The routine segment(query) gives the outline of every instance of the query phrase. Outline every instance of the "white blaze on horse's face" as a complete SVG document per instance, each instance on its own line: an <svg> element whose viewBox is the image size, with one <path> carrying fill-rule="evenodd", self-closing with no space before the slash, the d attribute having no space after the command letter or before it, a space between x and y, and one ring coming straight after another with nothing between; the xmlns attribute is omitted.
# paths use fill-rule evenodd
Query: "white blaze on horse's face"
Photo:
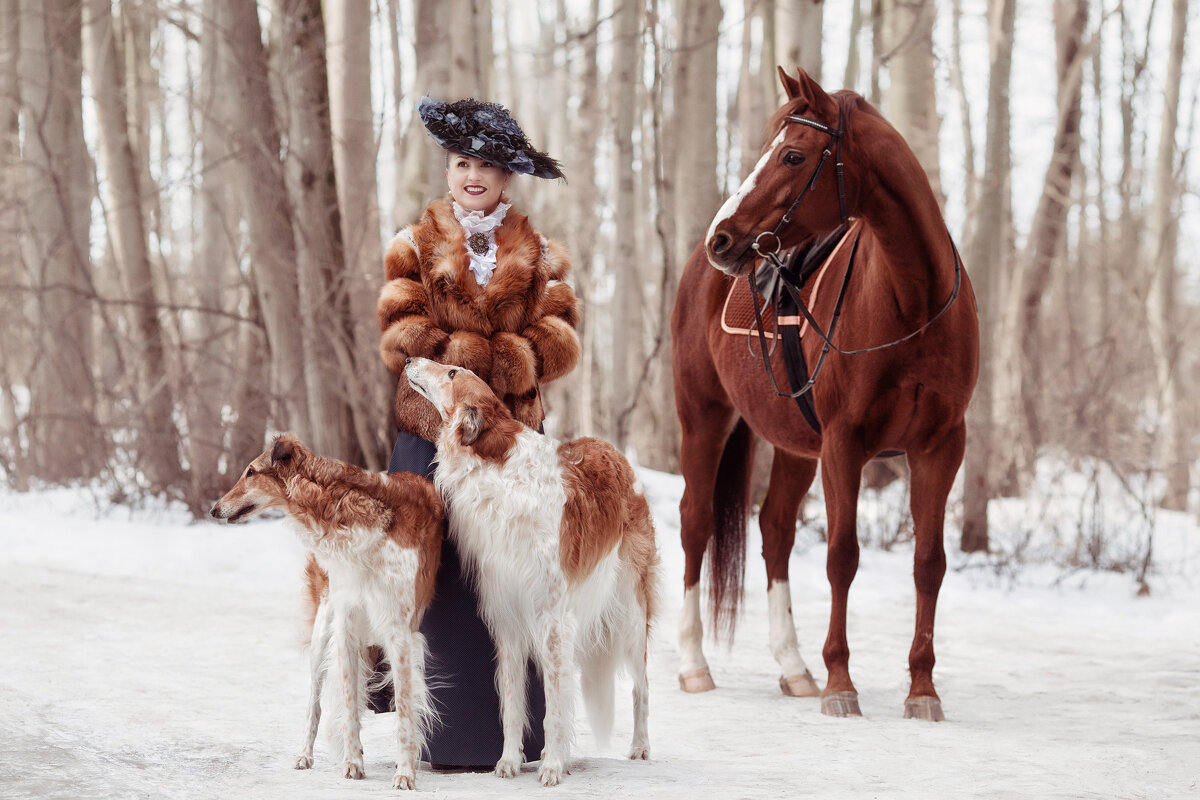
<svg viewBox="0 0 1200 800"><path fill-rule="evenodd" d="M724 263L719 263L712 258L711 243L721 223L732 217L738 210L742 201L753 191L761 173L784 140L787 130L784 126L758 161L754 168L734 194L729 197L718 211L709 227L706 237L706 250L709 255L710 262L714 267L733 275L737 270Z"/></svg>

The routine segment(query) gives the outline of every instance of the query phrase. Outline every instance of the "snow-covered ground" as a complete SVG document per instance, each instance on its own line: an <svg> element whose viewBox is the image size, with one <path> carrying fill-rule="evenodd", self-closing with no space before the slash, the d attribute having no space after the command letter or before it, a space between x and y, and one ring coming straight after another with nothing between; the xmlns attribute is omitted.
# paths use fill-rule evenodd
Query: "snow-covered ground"
<svg viewBox="0 0 1200 800"><path fill-rule="evenodd" d="M678 477L642 471L658 522L664 565L664 609L651 650L651 762L624 761L631 721L628 702L619 702L612 751L598 751L581 719L573 772L561 787L542 790L531 767L507 782L487 774L418 773L418 791L444 797L579 796L583 797L864 798L1200 798L1200 531L1183 517L1159 517L1153 592L1140 598L1130 576L1033 566L1002 575L959 557L953 547L938 614L936 677L948 720L937 724L902 719L914 606L910 549L864 549L850 607L851 666L865 716L854 720L823 717L817 700L784 698L767 644L765 582L753 524L745 608L734 647L707 646L718 690L693 697L677 689L675 624L682 594L677 505L683 482ZM0 493L0 798L366 798L400 794L390 789L393 715L370 716L363 731L368 778L358 783L339 778L322 737L313 771L291 769L301 738L307 677L299 630L301 548L278 520L233 527L190 522L179 512L98 508L84 491L55 490L23 495ZM814 535L801 535L792 562L793 601L803 653L819 682L828 605L823 546Z"/></svg>

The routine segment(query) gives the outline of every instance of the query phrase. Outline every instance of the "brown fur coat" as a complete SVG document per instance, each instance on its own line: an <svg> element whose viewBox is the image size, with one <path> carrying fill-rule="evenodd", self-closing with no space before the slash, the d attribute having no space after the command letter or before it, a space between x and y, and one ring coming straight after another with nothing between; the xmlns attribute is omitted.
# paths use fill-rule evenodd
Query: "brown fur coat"
<svg viewBox="0 0 1200 800"><path fill-rule="evenodd" d="M386 280L377 305L381 333L380 350L384 363L398 379L393 409L398 428L432 441L441 423L437 411L409 386L403 370L406 356L421 357L470 369L488 383L521 423L536 429L545 418L538 385L564 375L576 366L580 353L577 299L563 280L571 265L562 247L541 237L524 215L511 208L496 231L497 267L485 286L480 287L470 270L464 235L448 197L432 202L418 222L408 228L417 249L403 236L395 237L385 255Z"/></svg>

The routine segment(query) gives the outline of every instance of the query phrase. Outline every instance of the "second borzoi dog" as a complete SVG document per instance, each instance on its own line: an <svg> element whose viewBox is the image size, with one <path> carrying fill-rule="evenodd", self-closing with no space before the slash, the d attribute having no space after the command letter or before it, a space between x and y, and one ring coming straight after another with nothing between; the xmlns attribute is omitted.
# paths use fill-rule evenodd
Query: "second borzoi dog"
<svg viewBox="0 0 1200 800"><path fill-rule="evenodd" d="M313 745L319 723L321 691L331 640L340 674L345 716L342 771L345 778L364 778L359 716L364 700L366 662L364 658L368 645L381 645L390 666L398 719L396 769L392 786L398 789L412 789L423 742L423 726L429 712L424 676L425 646L418 624L432 597L442 539L444 507L430 480L412 473L374 474L335 460L314 455L295 438L283 435L249 465L237 483L211 510L211 516L237 523L274 506L285 510L320 569L310 563L306 572L310 591L319 598L311 637L311 684L306 739L295 767L303 770L313 764ZM328 588L322 595L323 571L328 577Z"/></svg>
<svg viewBox="0 0 1200 800"><path fill-rule="evenodd" d="M437 443L436 485L447 503L451 533L478 586L481 612L495 640L504 744L496 775L514 777L522 764L521 742L526 720L526 661L532 652L540 668L546 693L545 746L537 776L544 786L556 785L568 771L574 720L573 660L581 666L583 693L597 738L605 740L611 727L614 671L622 661L633 677L634 727L630 759L648 759L646 654L648 631L656 602L657 553L649 508L628 462L610 444L589 437L561 443L519 424L484 382L468 370L421 359L408 359L405 373L411 386L434 404L444 420Z"/></svg>

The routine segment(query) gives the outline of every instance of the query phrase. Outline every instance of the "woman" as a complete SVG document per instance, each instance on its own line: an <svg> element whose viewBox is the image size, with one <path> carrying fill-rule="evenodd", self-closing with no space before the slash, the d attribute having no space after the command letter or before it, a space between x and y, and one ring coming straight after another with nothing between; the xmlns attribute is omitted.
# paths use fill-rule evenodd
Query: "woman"
<svg viewBox="0 0 1200 800"><path fill-rule="evenodd" d="M407 382L403 368L406 357L423 357L469 369L485 380L521 422L537 430L545 419L539 385L568 373L579 360L577 300L563 280L570 266L564 250L540 235L523 215L511 208L503 193L514 172L549 178L564 177L556 161L533 148L505 108L469 99L447 103L424 97L417 109L431 137L446 150L449 196L431 202L418 222L399 232L385 255L386 281L378 303L382 359L398 379L393 410L399 433L388 471L431 473L440 416ZM478 613L476 595L461 569L457 552L447 536L433 602L421 625L429 646L428 675L440 721L427 739L427 755L435 767L491 767L501 756L503 740L494 681L495 648ZM524 742L526 759L540 758L545 695L531 665L529 688L530 729Z"/></svg>

